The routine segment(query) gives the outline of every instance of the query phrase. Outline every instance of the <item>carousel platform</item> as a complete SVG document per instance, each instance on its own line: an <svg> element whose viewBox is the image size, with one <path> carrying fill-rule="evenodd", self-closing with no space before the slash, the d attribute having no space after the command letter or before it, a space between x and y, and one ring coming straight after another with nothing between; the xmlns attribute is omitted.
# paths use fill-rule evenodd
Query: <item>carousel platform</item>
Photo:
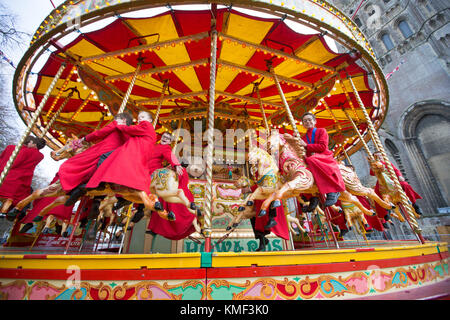
<svg viewBox="0 0 450 320"><path fill-rule="evenodd" d="M340 243L340 249L326 249L260 252L204 252L165 254L118 254L109 252L93 254L66 254L56 251L46 252L37 250L28 252L15 247L0 250L0 299L21 300L49 299L60 300L142 300L165 299L190 300L225 300L258 299L271 300L334 299L448 299L450 295L450 279L448 267L449 254L446 242L428 242L421 245L414 241L369 241L365 247L345 248L345 242Z"/></svg>

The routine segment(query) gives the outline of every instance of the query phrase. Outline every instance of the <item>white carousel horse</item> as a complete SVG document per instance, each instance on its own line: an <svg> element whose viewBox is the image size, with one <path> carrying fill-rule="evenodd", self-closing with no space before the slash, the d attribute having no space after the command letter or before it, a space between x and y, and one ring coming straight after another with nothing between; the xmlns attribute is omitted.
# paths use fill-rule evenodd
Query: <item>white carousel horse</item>
<svg viewBox="0 0 450 320"><path fill-rule="evenodd" d="M252 206L244 206L244 210L238 211L238 214L234 215L232 220L229 223L226 229L228 230L235 229L243 219L250 219L256 216L256 212ZM305 231L300 222L298 218L294 217L289 214L286 214L286 218L288 223L288 227L290 231L293 235L297 235L298 233L293 227L295 224L301 232L305 232ZM244 190L247 188L250 188L254 183L252 180L245 176L241 176L234 184L234 188ZM246 198L246 202L253 200L248 200L250 195Z"/></svg>

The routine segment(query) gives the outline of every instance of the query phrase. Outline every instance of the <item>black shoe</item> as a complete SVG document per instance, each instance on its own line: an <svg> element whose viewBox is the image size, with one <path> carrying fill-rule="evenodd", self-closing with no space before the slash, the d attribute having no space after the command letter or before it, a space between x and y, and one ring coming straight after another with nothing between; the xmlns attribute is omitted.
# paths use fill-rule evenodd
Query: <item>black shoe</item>
<svg viewBox="0 0 450 320"><path fill-rule="evenodd" d="M174 213L175 212L169 211L168 216L167 216L169 221L175 221L176 219L176 217Z"/></svg>
<svg viewBox="0 0 450 320"><path fill-rule="evenodd" d="M260 212L258 216L258 217L262 217L266 215L267 213L267 211L265 210L260 210Z"/></svg>
<svg viewBox="0 0 450 320"><path fill-rule="evenodd" d="M270 208L273 209L281 206L281 201L279 200L275 200L271 203Z"/></svg>
<svg viewBox="0 0 450 320"><path fill-rule="evenodd" d="M158 200L156 203L155 201L154 208L156 211L163 211L164 209L162 205Z"/></svg>
<svg viewBox="0 0 450 320"><path fill-rule="evenodd" d="M259 237L260 242L259 247L254 251L261 251L265 250L266 245L269 243L269 240L263 236L261 237Z"/></svg>
<svg viewBox="0 0 450 320"><path fill-rule="evenodd" d="M37 216L31 221L35 222L39 222L43 220L43 217L38 215L39 216Z"/></svg>
<svg viewBox="0 0 450 320"><path fill-rule="evenodd" d="M326 200L324 204L325 207L328 207L334 205L337 201L340 195L340 193L338 192L334 192L332 193L328 193L326 196Z"/></svg>
<svg viewBox="0 0 450 320"><path fill-rule="evenodd" d="M66 201L64 205L67 206L71 206L75 204L81 197L85 195L87 191L85 187L87 185L83 184L78 186L70 192L70 196L68 200Z"/></svg>
<svg viewBox="0 0 450 320"><path fill-rule="evenodd" d="M272 228L277 225L277 222L275 220L271 219L269 221L264 228L266 230L268 230Z"/></svg>
<svg viewBox="0 0 450 320"><path fill-rule="evenodd" d="M14 218L19 214L23 213L24 212L16 208L14 208L9 211L8 211L6 216L8 217L6 218Z"/></svg>
<svg viewBox="0 0 450 320"><path fill-rule="evenodd" d="M415 203L413 204L412 205L414 209L418 215L422 215L423 213L420 207Z"/></svg>
<svg viewBox="0 0 450 320"><path fill-rule="evenodd" d="M130 205L131 203L131 202L121 197L119 197L117 202L115 204L113 208L115 210L117 210L127 205Z"/></svg>
<svg viewBox="0 0 450 320"><path fill-rule="evenodd" d="M137 223L144 217L144 209L143 205L139 205L137 212L136 212L130 222Z"/></svg>
<svg viewBox="0 0 450 320"><path fill-rule="evenodd" d="M307 206L302 207L302 212L311 212L315 210L315 209L319 203L319 198L317 197L312 197L309 201L309 205Z"/></svg>
<svg viewBox="0 0 450 320"><path fill-rule="evenodd" d="M20 233L25 233L32 228L33 228L34 224L32 223L26 223L19 232Z"/></svg>

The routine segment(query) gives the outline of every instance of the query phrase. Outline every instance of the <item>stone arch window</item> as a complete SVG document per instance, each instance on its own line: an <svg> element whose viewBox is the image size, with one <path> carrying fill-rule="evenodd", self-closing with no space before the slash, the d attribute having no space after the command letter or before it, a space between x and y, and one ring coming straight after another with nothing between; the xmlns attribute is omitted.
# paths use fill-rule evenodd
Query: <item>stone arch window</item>
<svg viewBox="0 0 450 320"><path fill-rule="evenodd" d="M450 145L447 140L450 135L450 104L443 101L431 100L416 103L407 109L403 115L400 123L402 139L404 142L408 157L411 163L423 193L422 196L427 205L431 210L435 214L438 208L447 207L450 203Z"/></svg>
<svg viewBox="0 0 450 320"><path fill-rule="evenodd" d="M386 147L393 158L393 159L395 162L396 167L398 168L407 181L406 174L400 155L400 153L394 142L389 139L386 139L385 142Z"/></svg>
<svg viewBox="0 0 450 320"><path fill-rule="evenodd" d="M402 20L398 23L398 27L400 30L405 39L406 39L412 36L413 34L413 32L410 27L406 20Z"/></svg>
<svg viewBox="0 0 450 320"><path fill-rule="evenodd" d="M388 33L385 33L380 36L382 37L380 37L387 51L389 51L394 48L394 45L390 36Z"/></svg>

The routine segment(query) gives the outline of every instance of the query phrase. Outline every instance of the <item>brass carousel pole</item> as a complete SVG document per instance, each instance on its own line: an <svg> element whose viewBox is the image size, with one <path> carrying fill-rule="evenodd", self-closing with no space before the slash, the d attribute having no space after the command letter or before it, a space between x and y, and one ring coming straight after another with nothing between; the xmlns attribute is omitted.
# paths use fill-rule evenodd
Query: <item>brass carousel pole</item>
<svg viewBox="0 0 450 320"><path fill-rule="evenodd" d="M423 244L425 241L422 235L422 231L419 226L415 218L414 214L414 210L411 205L406 195L401 186L397 176L387 155L382 144L368 113L354 84L351 77L347 73L347 77L352 87L353 92L360 107L364 115L370 134L372 135L373 141L377 149L382 155L384 162L386 163L389 174L395 185L396 191L400 194L401 198L401 207L403 207L406 212L408 220L411 226L419 241Z"/></svg>
<svg viewBox="0 0 450 320"><path fill-rule="evenodd" d="M161 108L164 98L165 92L167 90L169 82L169 80L165 80L163 86L161 93L160 98L158 102L158 106L153 123L153 127L156 128L156 124L157 124Z"/></svg>
<svg viewBox="0 0 450 320"><path fill-rule="evenodd" d="M259 83L255 83L257 84L254 84L257 95L258 100L260 108L261 113L263 118L264 124L267 132L266 133L268 137L270 134L270 130L267 119L262 102L260 95L259 88Z"/></svg>
<svg viewBox="0 0 450 320"><path fill-rule="evenodd" d="M2 184L12 165L19 151L25 140L29 135L38 118L50 95L66 66L66 63L63 63L56 74L49 87L40 104L34 113L32 119L14 150L6 164L0 176L0 185Z"/></svg>
<svg viewBox="0 0 450 320"><path fill-rule="evenodd" d="M274 71L272 66L270 64L269 69L269 71L272 75L280 96L283 102L289 120L294 132L294 136L298 138L300 138L301 137L297 127L291 111L280 85L277 77ZM327 222L329 228L332 235L333 240L335 244L336 248L340 248L335 234L334 233L331 223L331 215L328 208L325 208L325 215ZM320 197L322 201L323 202L325 201L324 197L320 193Z"/></svg>
<svg viewBox="0 0 450 320"><path fill-rule="evenodd" d="M133 76L126 93L124 97L121 105L117 113L119 114L120 113L124 112L125 108L132 90L134 86L136 79L142 65L142 61L140 58Z"/></svg>
<svg viewBox="0 0 450 320"><path fill-rule="evenodd" d="M218 33L215 27L215 21L214 19L211 34L211 51L210 74L209 102L208 119L208 134L207 139L208 143L206 153L206 174L205 203L204 236L205 234L205 252L211 252L211 235L212 205L213 197L212 170L213 161L214 135L213 131L214 129L214 118L215 96L216 63L217 55L217 41Z"/></svg>

